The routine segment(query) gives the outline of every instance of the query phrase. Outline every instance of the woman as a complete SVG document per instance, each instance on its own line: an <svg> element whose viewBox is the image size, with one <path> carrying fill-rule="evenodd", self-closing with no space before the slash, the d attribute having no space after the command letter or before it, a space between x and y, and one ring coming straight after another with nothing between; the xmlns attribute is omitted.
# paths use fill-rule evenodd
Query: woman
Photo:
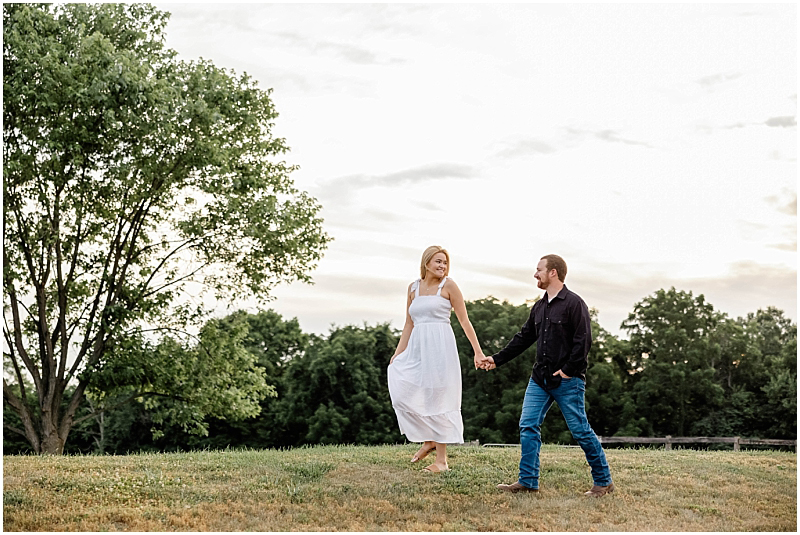
<svg viewBox="0 0 800 535"><path fill-rule="evenodd" d="M485 358L468 317L463 297L456 283L449 276L449 253L441 247L432 245L423 252L420 269L422 277L409 285L407 293L407 310L404 328L396 350L388 368L388 384L393 406L397 415L400 431L412 442L424 442L410 462L416 462L436 451L436 461L423 470L437 473L448 470L446 451L446 443L463 443L463 424L461 414L461 373L455 338L450 323L450 310L454 309L457 317L474 351L476 369Z"/></svg>

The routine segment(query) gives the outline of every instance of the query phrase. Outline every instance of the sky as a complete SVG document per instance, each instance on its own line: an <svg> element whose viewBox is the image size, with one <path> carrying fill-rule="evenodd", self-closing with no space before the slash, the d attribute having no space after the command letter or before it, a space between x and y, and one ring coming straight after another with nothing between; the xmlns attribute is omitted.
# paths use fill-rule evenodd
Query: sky
<svg viewBox="0 0 800 535"><path fill-rule="evenodd" d="M284 160L299 166L294 184L319 199L325 231L334 238L312 276L315 283L278 286L268 306L288 318L296 317L304 331L325 334L334 326L389 323L400 330L405 319L405 288L418 277L421 252L433 243L449 249L451 274L468 301L490 296L519 305L542 295L532 276L542 255L559 253L568 263L567 286L598 311L599 325L617 336L627 337L620 327L636 303L663 287L703 294L716 309L736 318L772 305L797 320L797 4L263 4L156 3L171 14L166 43L185 60L203 58L239 74L248 73L271 95L279 114L273 132L292 148ZM255 303L228 303L229 309L255 309Z"/></svg>

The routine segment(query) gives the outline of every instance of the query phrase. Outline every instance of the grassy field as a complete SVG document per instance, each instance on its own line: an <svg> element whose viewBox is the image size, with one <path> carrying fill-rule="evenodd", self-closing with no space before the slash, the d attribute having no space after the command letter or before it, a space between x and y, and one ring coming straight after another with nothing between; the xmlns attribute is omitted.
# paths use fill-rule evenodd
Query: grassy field
<svg viewBox="0 0 800 535"><path fill-rule="evenodd" d="M120 456L4 457L3 531L797 531L796 454L784 452L710 452L687 450L606 450L617 491L598 500L581 496L592 485L588 466L580 449L544 446L540 495L508 495L495 490L496 483L516 481L519 448L449 447L450 473L430 474L407 462L416 446L329 446L280 451L218 451Z"/></svg>

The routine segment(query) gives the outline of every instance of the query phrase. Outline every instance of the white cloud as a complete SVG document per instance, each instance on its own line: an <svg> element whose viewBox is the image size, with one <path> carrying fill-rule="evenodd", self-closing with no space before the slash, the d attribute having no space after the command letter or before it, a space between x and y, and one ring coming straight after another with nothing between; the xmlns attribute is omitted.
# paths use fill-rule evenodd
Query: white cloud
<svg viewBox="0 0 800 535"><path fill-rule="evenodd" d="M366 188L385 187L400 187L405 185L451 179L470 179L478 176L477 170L469 165L449 163L433 163L409 169L378 175L368 175L362 174L339 177L323 182L316 191L323 200L338 201L349 199L355 191L360 191Z"/></svg>
<svg viewBox="0 0 800 535"><path fill-rule="evenodd" d="M791 116L785 117L772 117L766 120L764 124L771 127L792 127L797 125L795 117Z"/></svg>
<svg viewBox="0 0 800 535"><path fill-rule="evenodd" d="M620 137L620 133L614 130L607 129L596 131L581 130L574 128L566 128L566 130L573 138L584 139L588 136L597 139L614 143L621 143L631 145L636 145L650 148L653 146L646 142Z"/></svg>
<svg viewBox="0 0 800 535"><path fill-rule="evenodd" d="M715 86L741 77L743 75L740 73L720 73L712 75L705 76L695 81L702 86L707 87Z"/></svg>
<svg viewBox="0 0 800 535"><path fill-rule="evenodd" d="M542 154L550 154L556 151L556 149L547 143L536 139L526 139L524 140L520 140L501 150L497 154L497 156L503 158L510 158Z"/></svg>
<svg viewBox="0 0 800 535"><path fill-rule="evenodd" d="M777 209L778 212L788 215L795 216L797 215L797 192L785 188L780 194L772 195L765 197L765 201Z"/></svg>

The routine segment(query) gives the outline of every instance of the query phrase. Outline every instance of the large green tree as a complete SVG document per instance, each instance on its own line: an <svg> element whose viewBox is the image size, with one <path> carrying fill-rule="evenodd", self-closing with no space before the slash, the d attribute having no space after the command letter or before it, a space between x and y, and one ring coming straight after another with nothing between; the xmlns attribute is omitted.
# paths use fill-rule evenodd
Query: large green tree
<svg viewBox="0 0 800 535"><path fill-rule="evenodd" d="M307 352L290 360L284 375L285 396L277 404L286 445L353 443L366 444L394 443L402 440L391 404L387 383L387 367L399 340L398 333L387 324L373 325L335 327L326 337L312 336Z"/></svg>
<svg viewBox="0 0 800 535"><path fill-rule="evenodd" d="M107 413L97 414L95 426L76 428L67 445L70 452L81 445L95 446L94 451L121 454L133 451L178 451L190 449L223 449L229 447L261 448L291 446L285 439L281 403L286 391L284 374L291 360L305 352L309 336L301 331L297 318L286 320L272 310L263 310L256 313L237 311L219 320L210 320L203 329L216 337L239 341L237 354L244 357L240 350L246 350L254 361L256 370L262 370L275 395L259 400L260 412L249 419L229 418L219 412L202 422L207 429L207 434L198 433L196 426L188 429L174 418L166 422L162 417L165 405L154 407L144 401L122 405ZM93 440L76 442L76 438L82 438L88 433ZM96 407L98 401L92 398L88 402ZM20 449L14 444L7 444L14 451ZM107 403L114 405L116 400L112 396ZM160 432L153 436L154 425ZM120 391L118 398L126 394ZM194 350L202 349L195 344Z"/></svg>
<svg viewBox="0 0 800 535"><path fill-rule="evenodd" d="M294 359L304 355L309 345L309 335L302 332L297 318L284 319L274 310L263 310L253 314L242 311L238 311L222 319L221 326L230 329L245 321L249 331L243 341L244 348L254 356L258 367L265 371L269 385L275 389L275 396L269 396L261 400L259 414L253 418L236 420L219 418L211 418L208 423L210 433L206 436L193 435L173 426L170 435L162 440L160 447L168 449L203 448L219 449L229 447L272 448L293 446L285 431L287 416L283 407L288 388L286 374Z"/></svg>
<svg viewBox="0 0 800 535"><path fill-rule="evenodd" d="M4 257L4 335L13 373L4 378L4 399L20 417L20 425L11 429L26 437L35 452L61 453L87 392L128 387L130 399L180 400L184 407L164 414L190 426L204 416L250 416L257 397L269 393L264 380L254 382L252 365L230 371L227 386L242 389L240 402L227 407L219 386L206 375L189 382L169 379L185 358L200 369L214 370L240 346L242 337L205 333L194 350L189 342L158 341L160 332L176 335L201 318L200 299L177 299L187 291L207 290L220 298L265 297L278 282L307 281L329 239L322 230L317 201L295 187L290 175L294 168L278 158L288 150L284 140L271 135L276 112L269 93L246 75L238 76L207 61L182 62L163 42L168 15L147 4L3 4L4 87L3 91ZM166 368L152 367L159 358L172 361ZM25 375L31 380L36 396L28 396ZM140 351L145 343L158 351Z"/></svg>
<svg viewBox="0 0 800 535"><path fill-rule="evenodd" d="M659 290L634 305L634 309L622 324L622 328L630 333L631 366L636 372L632 391L639 415L646 418L648 425L647 434L669 435L686 435L691 429L692 424L723 403L723 389L716 380L712 361L719 361L719 344L715 343L713 336L722 318L706 300L702 294L694 297L692 293L672 289Z"/></svg>
<svg viewBox="0 0 800 535"><path fill-rule="evenodd" d="M797 432L797 325L784 315L783 311L773 307L768 307L739 319L747 341L747 349L736 362L738 383L753 393L752 400L753 418L750 424L750 433L772 438L795 439Z"/></svg>
<svg viewBox="0 0 800 535"><path fill-rule="evenodd" d="M249 331L243 345L257 358L258 366L265 370L269 383L275 388L276 396L262 399L260 414L254 419L235 421L215 421L217 442L203 440L200 445L204 447L220 447L239 445L256 448L291 446L285 441L284 424L285 418L282 407L282 402L288 391L286 372L292 360L305 354L309 345L309 335L302 332L297 318L285 319L274 310L263 310L253 314L239 311L226 318L226 322L235 322L242 318L249 324ZM220 437L226 437L228 442L223 444Z"/></svg>
<svg viewBox="0 0 800 535"><path fill-rule="evenodd" d="M591 309L593 342L588 357L588 361L585 401L588 419L595 432L601 436L626 435L638 435L644 423L636 418L636 410L635 403L630 393L630 366L628 361L630 354L630 345L627 340L621 340L600 326L596 319L597 313L596 309Z"/></svg>

